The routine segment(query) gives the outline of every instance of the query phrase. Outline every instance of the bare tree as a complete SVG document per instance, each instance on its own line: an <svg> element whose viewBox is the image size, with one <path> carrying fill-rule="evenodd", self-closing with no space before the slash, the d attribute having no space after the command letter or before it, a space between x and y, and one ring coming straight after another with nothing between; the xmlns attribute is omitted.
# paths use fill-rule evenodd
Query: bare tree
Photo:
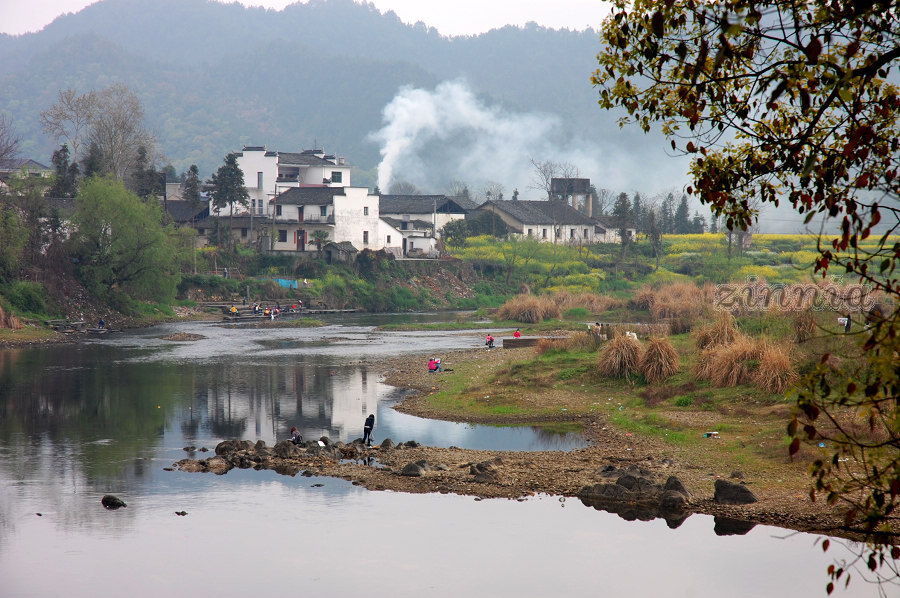
<svg viewBox="0 0 900 598"><path fill-rule="evenodd" d="M19 142L19 138L15 135L10 121L4 115L0 114L0 161L2 161L13 158L16 154Z"/></svg>
<svg viewBox="0 0 900 598"><path fill-rule="evenodd" d="M135 166L140 147L154 148L155 141L144 125L144 113L142 104L134 91L122 83L116 83L98 93L96 97L96 105L90 128L90 140L100 151L103 171L113 174L117 180L124 180L131 169ZM153 150L146 153L153 155Z"/></svg>
<svg viewBox="0 0 900 598"><path fill-rule="evenodd" d="M534 169L531 182L529 188L544 192L547 196L547 200L552 199L552 190L551 188L552 180L556 175L560 164L550 161L539 162L532 157L530 161Z"/></svg>
<svg viewBox="0 0 900 598"><path fill-rule="evenodd" d="M612 190L604 188L594 190L595 209L593 213L597 216L605 215L610 210L611 210L615 200L616 194Z"/></svg>
<svg viewBox="0 0 900 598"><path fill-rule="evenodd" d="M421 191L413 184L404 180L394 180L391 184L388 190L388 194L399 195L414 195L421 194Z"/></svg>
<svg viewBox="0 0 900 598"><path fill-rule="evenodd" d="M503 199L503 194L505 187L500 183L493 181L485 181L482 193L486 201L498 201Z"/></svg>
<svg viewBox="0 0 900 598"><path fill-rule="evenodd" d="M562 163L550 161L539 162L531 157L530 161L534 169L531 184L529 188L545 192L548 200L554 199L553 184L553 179L561 179L565 180L578 178L579 174L579 169L574 165L570 163ZM563 196L555 198L567 200L568 197ZM568 183L563 188L569 188Z"/></svg>
<svg viewBox="0 0 900 598"><path fill-rule="evenodd" d="M447 192L449 196L454 197L468 197L469 193L468 185L463 181L459 180L450 181L447 185Z"/></svg>
<svg viewBox="0 0 900 598"><path fill-rule="evenodd" d="M75 89L67 89L58 91L58 99L56 103L46 110L41 111L40 116L43 131L55 137L57 142L63 138L72 151L71 161L78 164L78 149L92 122L97 102L97 94L93 91L79 95Z"/></svg>

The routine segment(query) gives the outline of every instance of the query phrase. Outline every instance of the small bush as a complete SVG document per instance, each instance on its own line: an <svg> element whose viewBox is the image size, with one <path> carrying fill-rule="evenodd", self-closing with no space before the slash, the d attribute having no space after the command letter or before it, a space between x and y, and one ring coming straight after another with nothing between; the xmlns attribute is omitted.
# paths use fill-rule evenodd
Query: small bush
<svg viewBox="0 0 900 598"><path fill-rule="evenodd" d="M602 376L619 378L638 373L641 353L641 344L632 338L623 335L617 336L607 343L601 351L599 356L598 369Z"/></svg>
<svg viewBox="0 0 900 598"><path fill-rule="evenodd" d="M538 323L546 319L552 319L560 317L560 310L558 306L552 299L543 296L519 295L509 300L499 308L496 315L499 320L508 320L526 323Z"/></svg>
<svg viewBox="0 0 900 598"><path fill-rule="evenodd" d="M759 361L759 368L753 373L753 384L759 388L772 393L783 393L795 383L798 378L798 374L792 363L789 348L766 341L762 345Z"/></svg>
<svg viewBox="0 0 900 598"><path fill-rule="evenodd" d="M592 314L586 308L582 307L574 307L566 310L563 314L563 318L567 320L584 320L589 319Z"/></svg>
<svg viewBox="0 0 900 598"><path fill-rule="evenodd" d="M694 404L694 398L690 396L678 396L674 402L675 406L682 407L686 407L690 406Z"/></svg>
<svg viewBox="0 0 900 598"><path fill-rule="evenodd" d="M667 338L651 338L640 360L640 369L643 373L647 382L653 384L661 382L678 371L679 367L679 356Z"/></svg>

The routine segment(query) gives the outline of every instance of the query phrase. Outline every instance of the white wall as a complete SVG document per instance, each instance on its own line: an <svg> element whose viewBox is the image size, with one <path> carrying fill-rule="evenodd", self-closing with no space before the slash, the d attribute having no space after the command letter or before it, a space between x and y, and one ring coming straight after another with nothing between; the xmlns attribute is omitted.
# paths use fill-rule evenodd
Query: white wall
<svg viewBox="0 0 900 598"><path fill-rule="evenodd" d="M334 206L335 224L333 241L337 242L350 241L360 252L364 249L378 250L384 246L379 236L380 229L379 202L378 196L368 194L368 188L350 187L344 187L344 195L337 195L334 199ZM368 243L363 243L364 232L368 232Z"/></svg>

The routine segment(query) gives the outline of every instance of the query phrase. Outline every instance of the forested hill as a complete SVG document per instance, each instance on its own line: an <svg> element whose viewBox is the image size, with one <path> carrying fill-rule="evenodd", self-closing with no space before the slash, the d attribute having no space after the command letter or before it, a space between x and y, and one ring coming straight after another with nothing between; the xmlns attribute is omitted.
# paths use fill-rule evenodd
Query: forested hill
<svg viewBox="0 0 900 598"><path fill-rule="evenodd" d="M317 144L347 157L363 170L373 168L379 160L378 147L365 136L381 126L381 110L404 84L432 88L441 81L463 77L483 100L510 110L557 114L567 130L600 136L615 133L627 144L632 132L619 133L614 116L599 109L589 81L599 46L596 33L552 30L532 25L522 28L508 27L477 36L448 38L421 24L405 25L391 12L382 15L375 7L346 0L314 0L278 11L198 0L103 0L75 14L62 16L40 32L21 36L0 35L0 109L7 111L22 142L20 154L48 162L54 143L40 131L39 112L54 103L58 89L72 87L82 92L121 80L137 91L146 108L148 123L156 134L162 153L181 171L196 162L205 176L221 161L223 155L245 143L295 150Z"/></svg>

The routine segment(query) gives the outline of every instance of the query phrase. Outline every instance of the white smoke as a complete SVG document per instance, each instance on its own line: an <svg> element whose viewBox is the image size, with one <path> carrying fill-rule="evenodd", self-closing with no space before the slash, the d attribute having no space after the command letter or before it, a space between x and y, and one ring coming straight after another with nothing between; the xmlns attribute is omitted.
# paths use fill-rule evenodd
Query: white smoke
<svg viewBox="0 0 900 598"><path fill-rule="evenodd" d="M685 162L665 155L662 142L648 137L647 142L653 146L626 151L619 139L592 140L561 138L562 120L557 114L513 113L480 101L463 80L441 82L433 91L408 87L401 89L383 111L384 126L368 137L379 144L382 158L378 168L378 186L384 194L395 180L408 181L426 193L444 193L452 180L466 182L474 198L486 183L500 183L504 188L504 199L511 199L513 190L518 189L520 199L543 199L541 192L533 189L534 169L530 161L564 163L577 167L579 177L589 178L595 186L621 192L651 194L656 190L682 186L685 182ZM648 156L658 157L660 163L655 166L648 163Z"/></svg>

